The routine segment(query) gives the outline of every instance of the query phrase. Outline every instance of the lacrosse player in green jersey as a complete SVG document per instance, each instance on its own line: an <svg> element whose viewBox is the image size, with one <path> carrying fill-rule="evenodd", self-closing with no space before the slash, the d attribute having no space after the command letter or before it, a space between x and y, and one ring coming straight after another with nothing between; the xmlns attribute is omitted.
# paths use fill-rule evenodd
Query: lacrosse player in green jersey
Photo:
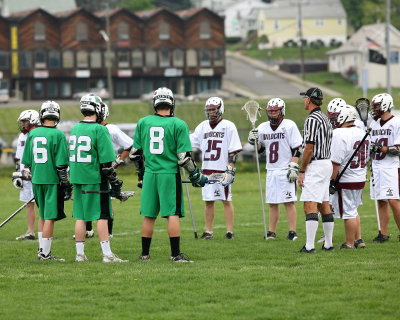
<svg viewBox="0 0 400 320"><path fill-rule="evenodd" d="M66 261L63 259L57 258L51 254L52 237L54 230L54 222L65 218L64 207L64 200L68 200L71 198L72 186L68 180L68 150L66 140L64 134L59 130L56 127L60 119L60 107L55 101L45 101L40 108L39 116L42 126L32 130L28 136L22 160L23 164L30 167L32 175L32 182L34 197L39 208L41 221L43 231L41 240L39 244L38 257L39 260L47 260Z"/></svg>
<svg viewBox="0 0 400 320"><path fill-rule="evenodd" d="M180 251L180 218L184 216L183 194L179 166L185 168L189 173L189 178L194 187L203 187L207 179L196 166L191 157L192 148L190 143L188 126L184 121L174 116L174 109L175 103L172 91L162 86L154 92L153 99L154 115L150 115L139 120L135 134L133 147L130 153L130 158L138 168L139 182L138 186L142 184L141 205L141 214L144 218L142 226L142 253L139 260L150 260L150 247L155 221L159 213L164 218L168 219L168 234L170 239L171 253L171 262L193 262Z"/></svg>
<svg viewBox="0 0 400 320"><path fill-rule="evenodd" d="M69 139L71 182L74 186L73 216L76 220L75 229L76 251L76 262L83 262L88 260L84 252L86 222L97 220L97 230L103 255L103 262L128 262L117 257L111 250L109 241L108 224L108 219L112 217L112 213L110 197L114 197L122 201L127 200L121 192L122 182L117 176L112 164L116 157L110 135L106 127L101 125L103 111L101 98L93 95L84 95L80 101L80 109L84 119L72 128Z"/></svg>

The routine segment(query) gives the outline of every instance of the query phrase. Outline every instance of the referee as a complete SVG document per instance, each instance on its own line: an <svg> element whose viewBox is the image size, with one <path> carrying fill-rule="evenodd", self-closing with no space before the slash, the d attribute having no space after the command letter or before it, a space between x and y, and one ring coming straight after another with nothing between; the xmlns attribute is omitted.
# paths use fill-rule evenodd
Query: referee
<svg viewBox="0 0 400 320"><path fill-rule="evenodd" d="M311 88L304 92L300 93L304 98L304 107L309 113L305 121L303 133L303 154L298 179L298 185L302 187L302 191L300 201L304 201L304 209L306 216L306 243L300 252L307 253L315 253L315 238L318 227L318 210L321 214L325 237L325 241L322 250L333 250L332 238L334 223L333 215L329 203L329 184L332 171L332 164L330 160L330 152L332 137L332 128L327 117L321 110L320 106L322 105L323 97L322 91L318 88Z"/></svg>

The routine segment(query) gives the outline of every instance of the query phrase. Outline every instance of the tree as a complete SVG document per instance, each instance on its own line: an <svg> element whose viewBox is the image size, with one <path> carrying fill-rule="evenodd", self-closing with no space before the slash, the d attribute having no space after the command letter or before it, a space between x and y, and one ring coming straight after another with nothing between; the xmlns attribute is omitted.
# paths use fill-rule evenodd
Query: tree
<svg viewBox="0 0 400 320"><path fill-rule="evenodd" d="M151 9L155 7L154 1L152 0L120 0L119 2L119 6L123 8L125 8L129 10L134 11L146 10Z"/></svg>
<svg viewBox="0 0 400 320"><path fill-rule="evenodd" d="M164 7L169 9L173 11L177 10L181 10L188 9L192 7L192 5L190 0L154 0L156 7Z"/></svg>

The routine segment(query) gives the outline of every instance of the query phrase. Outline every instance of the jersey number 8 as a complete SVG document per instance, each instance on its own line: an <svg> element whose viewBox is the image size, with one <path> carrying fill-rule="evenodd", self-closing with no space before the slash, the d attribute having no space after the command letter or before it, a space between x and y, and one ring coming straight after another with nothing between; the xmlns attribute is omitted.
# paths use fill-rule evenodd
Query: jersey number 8
<svg viewBox="0 0 400 320"><path fill-rule="evenodd" d="M162 127L151 127L150 130L150 153L155 154L162 154L164 150L164 140L163 142L164 134L164 128Z"/></svg>

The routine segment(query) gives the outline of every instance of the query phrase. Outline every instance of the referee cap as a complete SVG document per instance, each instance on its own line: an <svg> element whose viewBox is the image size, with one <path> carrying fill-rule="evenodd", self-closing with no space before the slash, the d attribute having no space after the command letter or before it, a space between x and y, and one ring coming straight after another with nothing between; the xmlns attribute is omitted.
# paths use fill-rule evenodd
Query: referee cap
<svg viewBox="0 0 400 320"><path fill-rule="evenodd" d="M323 99L323 95L322 90L316 87L311 87L313 88L309 88L306 92L301 92L300 95L309 97L309 98L321 100Z"/></svg>

